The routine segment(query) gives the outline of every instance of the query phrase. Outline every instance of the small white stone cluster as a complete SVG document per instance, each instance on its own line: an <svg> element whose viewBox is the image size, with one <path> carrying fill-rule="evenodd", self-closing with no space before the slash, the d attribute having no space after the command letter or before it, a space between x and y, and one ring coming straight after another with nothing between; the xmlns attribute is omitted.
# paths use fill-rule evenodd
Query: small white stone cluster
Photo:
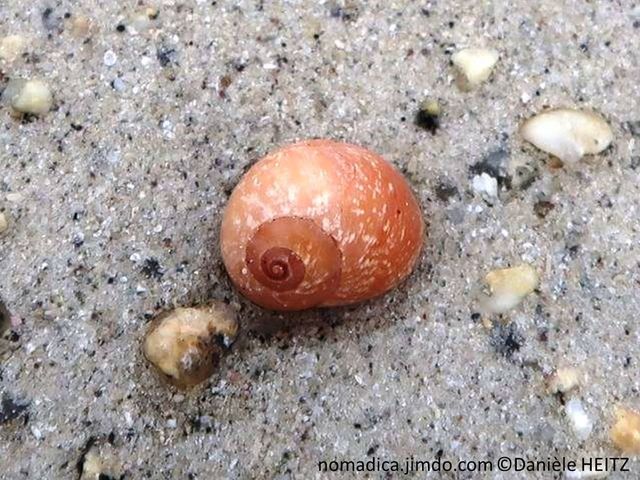
<svg viewBox="0 0 640 480"><path fill-rule="evenodd" d="M519 131L523 138L545 152L555 156L564 163L572 164L581 159L583 155L600 153L609 147L613 139L612 130L605 120L594 112L563 108L546 111L534 116L523 123ZM457 74L456 82L460 90L468 92L476 89L489 78L499 58L499 53L493 49L483 48L467 48L454 53L451 58ZM472 189L490 203L498 197L498 189L497 180L484 172L472 178Z"/></svg>

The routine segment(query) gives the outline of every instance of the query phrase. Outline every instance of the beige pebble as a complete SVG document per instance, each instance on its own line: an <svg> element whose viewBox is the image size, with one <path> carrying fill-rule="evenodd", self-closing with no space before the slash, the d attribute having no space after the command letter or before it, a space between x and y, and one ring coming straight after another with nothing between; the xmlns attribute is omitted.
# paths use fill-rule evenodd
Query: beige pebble
<svg viewBox="0 0 640 480"><path fill-rule="evenodd" d="M214 372L227 348L236 337L238 330L238 324L234 313L229 306L221 302L215 302L209 305L195 308L177 308L161 315L154 320L144 340L143 347L144 355L171 384L183 388L195 385L205 380Z"/></svg>
<svg viewBox="0 0 640 480"><path fill-rule="evenodd" d="M6 62L12 62L21 56L26 50L27 41L22 35L8 35L0 40L0 59Z"/></svg>
<svg viewBox="0 0 640 480"><path fill-rule="evenodd" d="M121 470L118 464L116 453L111 445L105 442L99 442L91 447L88 452L86 452L82 458L82 468L80 474L80 480L99 480L103 478L119 478Z"/></svg>
<svg viewBox="0 0 640 480"><path fill-rule="evenodd" d="M0 213L0 234L2 234L8 230L8 222L5 214L1 212Z"/></svg>
<svg viewBox="0 0 640 480"><path fill-rule="evenodd" d="M491 295L481 299L484 307L489 313L504 313L518 305L527 295L531 293L537 288L539 281L538 274L532 266L527 264L523 264L509 268L495 270L488 273L484 279L489 288Z"/></svg>
<svg viewBox="0 0 640 480"><path fill-rule="evenodd" d="M557 109L541 113L525 121L520 130L523 138L545 152L552 154L563 162L576 163L584 154L596 154L601 152L609 146L613 139L612 130L604 119L593 112L568 109Z"/></svg>
<svg viewBox="0 0 640 480"><path fill-rule="evenodd" d="M615 413L617 420L610 432L610 438L614 445L621 451L626 454L640 455L640 415L638 412L624 408L617 408Z"/></svg>
<svg viewBox="0 0 640 480"><path fill-rule="evenodd" d="M48 112L52 107L53 99L51 92L47 84L43 81L35 79L31 80L16 79L9 82L3 94L3 98L16 112L33 114L38 115Z"/></svg>
<svg viewBox="0 0 640 480"><path fill-rule="evenodd" d="M460 89L464 91L469 91L475 89L489 78L499 58L498 52L492 49L478 48L468 48L456 52L452 57L452 61L458 72L457 80L457 84Z"/></svg>
<svg viewBox="0 0 640 480"><path fill-rule="evenodd" d="M72 18L71 23L71 28L70 30L72 35L77 38L85 38L91 36L97 29L96 25L89 17L82 15L77 15Z"/></svg>
<svg viewBox="0 0 640 480"><path fill-rule="evenodd" d="M547 389L551 394L562 393L566 393L579 386L581 374L578 369L572 367L558 368L553 374L548 377L547 382Z"/></svg>
<svg viewBox="0 0 640 480"><path fill-rule="evenodd" d="M81 479L86 480L99 478L99 476L103 474L103 467L102 462L100 458L93 449L86 454L84 458L84 462L82 466L82 472Z"/></svg>

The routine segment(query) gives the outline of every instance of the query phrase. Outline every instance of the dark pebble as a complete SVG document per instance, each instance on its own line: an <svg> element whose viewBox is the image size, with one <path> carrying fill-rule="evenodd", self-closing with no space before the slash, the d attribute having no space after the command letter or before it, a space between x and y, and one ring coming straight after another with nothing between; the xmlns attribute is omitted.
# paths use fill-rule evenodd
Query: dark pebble
<svg viewBox="0 0 640 480"><path fill-rule="evenodd" d="M491 344L498 353L507 359L511 359L514 353L520 350L520 349L524 343L524 338L518 331L514 323L504 324L499 322L494 325L491 334Z"/></svg>
<svg viewBox="0 0 640 480"><path fill-rule="evenodd" d="M166 67L172 64L177 63L177 53L175 49L166 46L162 46L157 49L156 55L159 62L162 67Z"/></svg>
<svg viewBox="0 0 640 480"><path fill-rule="evenodd" d="M445 182L440 182L435 188L435 193L438 199L446 203L450 198L458 195L458 190L456 186Z"/></svg>
<svg viewBox="0 0 640 480"><path fill-rule="evenodd" d="M421 109L416 113L415 123L417 126L428 131L434 135L440 126L440 119L438 115L434 115L422 109Z"/></svg>
<svg viewBox="0 0 640 480"><path fill-rule="evenodd" d="M540 200L535 203L533 208L535 213L539 218L543 219L547 216L549 212L555 208L554 204L548 201L544 200Z"/></svg>
<svg viewBox="0 0 640 480"><path fill-rule="evenodd" d="M146 277L150 278L154 278L158 280L161 279L164 273L164 270L156 258L151 257L146 259L145 259L144 263L141 269L141 271Z"/></svg>
<svg viewBox="0 0 640 480"><path fill-rule="evenodd" d="M470 172L474 175L481 175L483 172L492 177L497 179L499 185L509 188L511 185L511 180L507 172L509 157L509 152L503 149L499 149L490 153L480 161L470 167Z"/></svg>
<svg viewBox="0 0 640 480"><path fill-rule="evenodd" d="M4 393L1 400L0 405L0 425L8 422L17 418L23 414L26 410L28 406L28 402L18 401L14 400L8 393Z"/></svg>

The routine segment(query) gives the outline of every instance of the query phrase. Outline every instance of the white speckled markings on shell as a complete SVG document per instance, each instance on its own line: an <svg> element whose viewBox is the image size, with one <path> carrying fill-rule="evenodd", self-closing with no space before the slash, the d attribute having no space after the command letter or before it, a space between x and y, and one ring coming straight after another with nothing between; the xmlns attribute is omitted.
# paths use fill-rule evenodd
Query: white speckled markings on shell
<svg viewBox="0 0 640 480"><path fill-rule="evenodd" d="M292 145L264 158L249 171L233 193L223 219L221 248L226 267L231 277L242 292L263 306L280 309L295 309L318 305L324 306L351 303L376 296L391 288L408 275L417 257L422 243L423 223L419 208L404 178L389 164L380 157L360 147L326 140L317 140ZM305 279L294 292L273 292L256 280L245 264L245 251L257 228L265 223L283 217L311 219L325 234L334 240L342 258L339 270L339 282L334 292L313 304L303 298L313 288L332 276L321 269L314 270L320 278ZM309 270L317 267L313 244L296 250Z"/></svg>

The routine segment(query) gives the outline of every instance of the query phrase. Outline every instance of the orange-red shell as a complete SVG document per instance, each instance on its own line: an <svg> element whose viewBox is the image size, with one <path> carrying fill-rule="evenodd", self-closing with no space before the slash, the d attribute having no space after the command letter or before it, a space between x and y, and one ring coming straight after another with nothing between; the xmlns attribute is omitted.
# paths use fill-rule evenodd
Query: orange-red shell
<svg viewBox="0 0 640 480"><path fill-rule="evenodd" d="M284 147L259 161L248 171L234 190L224 213L221 231L221 250L224 263L233 282L242 293L255 303L269 309L284 310L298 310L312 307L350 304L377 296L394 287L409 274L419 254L423 240L424 224L419 206L406 181L396 169L381 157L359 146L328 140L311 140Z"/></svg>

